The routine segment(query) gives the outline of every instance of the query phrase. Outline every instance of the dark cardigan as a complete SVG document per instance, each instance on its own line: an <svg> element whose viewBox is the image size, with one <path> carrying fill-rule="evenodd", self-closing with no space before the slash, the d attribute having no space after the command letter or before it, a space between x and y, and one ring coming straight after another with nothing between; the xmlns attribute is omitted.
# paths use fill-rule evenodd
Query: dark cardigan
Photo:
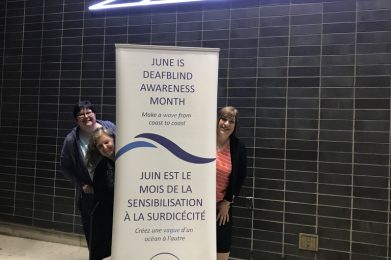
<svg viewBox="0 0 391 260"><path fill-rule="evenodd" d="M247 159L246 148L242 142L234 135L230 135L230 148L231 158L232 170L229 179L229 183L224 199L230 202L233 202L233 198L239 195L240 190L244 182L245 178L247 174Z"/></svg>
<svg viewBox="0 0 391 260"><path fill-rule="evenodd" d="M91 215L90 246L90 255L89 260L100 260L111 255L112 230L113 216L114 190L115 168L115 163L104 156L95 168L93 184L94 190L94 201L95 205Z"/></svg>

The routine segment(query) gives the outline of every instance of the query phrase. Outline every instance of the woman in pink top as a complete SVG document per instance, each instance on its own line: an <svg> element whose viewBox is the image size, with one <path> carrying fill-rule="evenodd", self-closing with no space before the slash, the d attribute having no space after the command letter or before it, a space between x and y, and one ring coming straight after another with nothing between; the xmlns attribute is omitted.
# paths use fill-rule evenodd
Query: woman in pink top
<svg viewBox="0 0 391 260"><path fill-rule="evenodd" d="M229 106L220 109L218 116L217 125L216 172L216 191L217 213L216 231L217 233L217 260L228 260L230 251L232 227L232 213L231 206L234 200L234 197L239 195L240 189L246 176L247 164L246 148L235 135L238 119L238 112L236 108Z"/></svg>

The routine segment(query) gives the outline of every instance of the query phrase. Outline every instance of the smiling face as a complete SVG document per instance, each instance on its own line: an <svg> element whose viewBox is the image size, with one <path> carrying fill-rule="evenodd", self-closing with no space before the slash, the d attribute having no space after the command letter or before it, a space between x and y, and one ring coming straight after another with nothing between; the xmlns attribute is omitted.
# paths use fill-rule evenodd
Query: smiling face
<svg viewBox="0 0 391 260"><path fill-rule="evenodd" d="M217 135L221 136L225 136L228 137L234 132L235 128L235 117L232 116L228 117L221 117L218 123Z"/></svg>
<svg viewBox="0 0 391 260"><path fill-rule="evenodd" d="M96 142L96 146L101 155L108 158L113 159L115 150L114 139L106 134L103 134L97 138Z"/></svg>
<svg viewBox="0 0 391 260"><path fill-rule="evenodd" d="M77 115L76 119L79 126L84 132L90 132L94 130L96 125L96 116L94 112L90 109L86 108L82 108L78 114Z"/></svg>
<svg viewBox="0 0 391 260"><path fill-rule="evenodd" d="M228 137L234 132L236 124L235 121L235 117L232 115L225 115L219 119L218 124L217 135L221 137Z"/></svg>
<svg viewBox="0 0 391 260"><path fill-rule="evenodd" d="M237 125L237 117L238 113L237 109L231 106L227 106L220 109L218 114L217 131L217 135L218 139L222 140L226 139L235 133Z"/></svg>

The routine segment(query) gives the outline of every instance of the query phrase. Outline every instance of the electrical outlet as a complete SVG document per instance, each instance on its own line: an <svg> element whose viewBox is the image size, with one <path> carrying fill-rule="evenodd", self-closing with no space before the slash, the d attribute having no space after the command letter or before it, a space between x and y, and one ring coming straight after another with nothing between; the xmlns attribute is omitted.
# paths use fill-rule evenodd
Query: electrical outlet
<svg viewBox="0 0 391 260"><path fill-rule="evenodd" d="M318 251L318 235L312 234L299 233L299 249L313 251Z"/></svg>

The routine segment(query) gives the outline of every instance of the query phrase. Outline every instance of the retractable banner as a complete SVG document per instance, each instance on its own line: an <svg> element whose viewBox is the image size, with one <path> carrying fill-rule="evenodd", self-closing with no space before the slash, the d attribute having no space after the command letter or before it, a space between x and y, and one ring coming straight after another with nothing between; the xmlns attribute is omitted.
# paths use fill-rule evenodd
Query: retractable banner
<svg viewBox="0 0 391 260"><path fill-rule="evenodd" d="M117 104L116 169L112 259L117 260L131 259L142 260L209 260L216 259L216 210L215 171L217 91L219 49L118 44L116 48L117 92Z"/></svg>

